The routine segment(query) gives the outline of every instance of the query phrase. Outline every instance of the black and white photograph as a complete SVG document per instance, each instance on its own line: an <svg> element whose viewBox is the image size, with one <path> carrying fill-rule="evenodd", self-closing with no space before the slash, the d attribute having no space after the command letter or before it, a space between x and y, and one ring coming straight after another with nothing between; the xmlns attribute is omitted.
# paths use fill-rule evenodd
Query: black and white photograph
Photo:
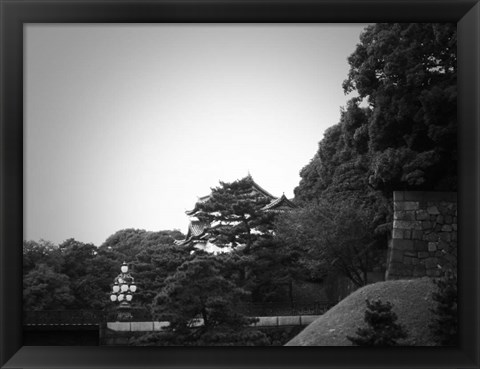
<svg viewBox="0 0 480 369"><path fill-rule="evenodd" d="M24 26L23 185L23 337L25 346L377 346L458 346L457 249L458 134L457 119L457 23L215 23L29 23Z"/></svg>

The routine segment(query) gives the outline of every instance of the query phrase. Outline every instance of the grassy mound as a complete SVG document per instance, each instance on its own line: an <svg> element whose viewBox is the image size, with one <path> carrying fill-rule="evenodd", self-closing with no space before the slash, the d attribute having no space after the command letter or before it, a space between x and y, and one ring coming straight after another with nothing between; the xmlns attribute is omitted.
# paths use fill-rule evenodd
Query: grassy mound
<svg viewBox="0 0 480 369"><path fill-rule="evenodd" d="M364 317L366 306L365 300L381 299L383 303L389 301L394 305L393 310L398 316L398 322L404 326L409 334L408 339L399 342L404 345L430 346L435 345L431 338L428 326L432 318L432 313L428 310L434 306L434 302L431 297L432 293L436 288L431 279L427 278L420 279L378 282L364 287L356 291L340 302L311 324L285 345L288 346L349 346L353 344L346 338L347 335L354 336L357 328L365 326Z"/></svg>

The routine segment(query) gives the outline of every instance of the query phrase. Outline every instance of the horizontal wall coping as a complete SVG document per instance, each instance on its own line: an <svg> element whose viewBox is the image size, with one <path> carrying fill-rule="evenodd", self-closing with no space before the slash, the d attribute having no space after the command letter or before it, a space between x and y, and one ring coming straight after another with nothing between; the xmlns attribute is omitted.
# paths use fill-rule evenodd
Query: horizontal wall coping
<svg viewBox="0 0 480 369"><path fill-rule="evenodd" d="M457 202L457 192L435 191L393 191L393 202L406 201L438 201L453 202Z"/></svg>
<svg viewBox="0 0 480 369"><path fill-rule="evenodd" d="M259 320L251 326L261 327L276 326L305 325L309 324L321 316L321 315L298 315L294 316L275 316L257 317ZM169 326L169 322L150 322L107 322L107 328L116 331L129 331L133 332L140 331L160 331ZM196 322L195 326L199 326L203 324L203 319Z"/></svg>

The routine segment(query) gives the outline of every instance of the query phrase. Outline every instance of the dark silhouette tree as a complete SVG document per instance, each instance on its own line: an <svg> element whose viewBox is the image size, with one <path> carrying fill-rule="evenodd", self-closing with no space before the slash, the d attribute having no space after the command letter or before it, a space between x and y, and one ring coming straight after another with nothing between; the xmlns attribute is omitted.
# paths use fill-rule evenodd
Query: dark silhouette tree
<svg viewBox="0 0 480 369"><path fill-rule="evenodd" d="M68 308L75 300L70 288L70 279L64 274L55 272L53 268L45 264L39 264L24 276L23 281L23 310L60 310Z"/></svg>
<svg viewBox="0 0 480 369"><path fill-rule="evenodd" d="M311 276L320 279L329 274L340 274L347 278L357 287L367 284L367 274L374 265L378 265L382 255L378 242L374 236L374 231L376 227L375 216L370 209L364 207L352 200L333 203L325 201L320 201L316 204L311 204L280 216L277 222L277 236L293 250L297 250L301 260Z"/></svg>
<svg viewBox="0 0 480 369"><path fill-rule="evenodd" d="M354 52L348 59L351 68L343 86L346 92L355 91L368 103L370 111L366 127L357 129L368 130L368 145L371 158L369 182L375 187L385 191L391 191L398 188L415 189L432 189L455 190L457 174L457 116L456 111L457 85L456 25L452 23L380 23L366 27Z"/></svg>
<svg viewBox="0 0 480 369"><path fill-rule="evenodd" d="M148 342L160 345L239 345L261 343L266 339L260 332L251 331L249 327L255 320L246 316L242 312L240 303L247 293L228 279L223 277L228 266L221 258L211 255L204 254L182 264L172 276L167 279L165 286L156 297L154 301L154 312L157 320L170 322L170 324L165 333L141 339L140 344Z"/></svg>
<svg viewBox="0 0 480 369"><path fill-rule="evenodd" d="M403 326L397 323L398 317L392 310L393 305L389 302L384 303L379 299L372 301L366 300L367 308L365 312L365 322L367 323L367 327L357 329L356 333L357 337L346 336L354 345L363 346L394 346L398 345L398 340L404 339L408 337L408 335Z"/></svg>
<svg viewBox="0 0 480 369"><path fill-rule="evenodd" d="M445 272L444 276L433 281L438 289L431 295L436 304L434 308L431 310L434 315L433 320L429 326L433 335L435 341L438 345L453 346L458 345L458 304L457 281L457 274L453 269Z"/></svg>
<svg viewBox="0 0 480 369"><path fill-rule="evenodd" d="M220 247L229 246L233 248L240 246L244 247L244 253L248 253L256 240L267 237L272 229L272 221L273 217L271 213L266 213L260 210L271 201L271 199L251 189L254 184L252 177L248 176L244 178L230 183L220 182L220 186L213 188L210 196L206 201L197 203L192 214L207 226L205 231L206 237Z"/></svg>

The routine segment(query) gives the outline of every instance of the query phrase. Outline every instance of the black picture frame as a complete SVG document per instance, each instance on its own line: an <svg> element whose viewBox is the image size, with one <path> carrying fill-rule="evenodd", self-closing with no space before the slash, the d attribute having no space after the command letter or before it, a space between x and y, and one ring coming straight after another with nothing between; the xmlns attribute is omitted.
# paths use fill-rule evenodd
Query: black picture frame
<svg viewBox="0 0 480 369"><path fill-rule="evenodd" d="M0 280L1 284L0 307L0 365L5 368L228 368L472 368L479 368L479 234L480 148L479 128L480 118L480 5L477 0L297 0L252 1L248 0L141 0L137 1L45 0L0 0L1 22L1 116L0 135L1 143L0 166ZM456 348L434 347L403 347L387 349L367 349L356 347L273 347L193 348L179 347L157 348L135 347L46 347L22 346L22 289L23 187L23 24L28 23L125 23L185 22L257 23L382 22L458 22L459 98L458 102L460 156L459 171L459 279L460 345Z"/></svg>

